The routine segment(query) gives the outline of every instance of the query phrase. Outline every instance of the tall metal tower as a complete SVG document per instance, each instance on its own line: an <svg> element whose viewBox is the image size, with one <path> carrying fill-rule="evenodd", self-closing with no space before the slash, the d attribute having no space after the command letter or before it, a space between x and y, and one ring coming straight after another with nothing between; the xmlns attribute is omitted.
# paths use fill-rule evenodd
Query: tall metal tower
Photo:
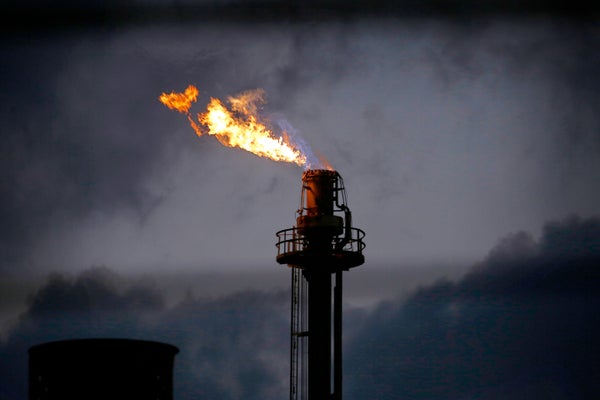
<svg viewBox="0 0 600 400"><path fill-rule="evenodd" d="M292 267L291 357L290 380L290 400L342 400L342 272L364 263L364 232L352 226L351 213L347 205L346 195L342 177L334 170L306 170L302 177L302 191L300 207L297 212L296 226L277 232L277 262ZM335 275L335 286L332 300L332 275ZM333 352L332 347L332 324L333 328Z"/></svg>

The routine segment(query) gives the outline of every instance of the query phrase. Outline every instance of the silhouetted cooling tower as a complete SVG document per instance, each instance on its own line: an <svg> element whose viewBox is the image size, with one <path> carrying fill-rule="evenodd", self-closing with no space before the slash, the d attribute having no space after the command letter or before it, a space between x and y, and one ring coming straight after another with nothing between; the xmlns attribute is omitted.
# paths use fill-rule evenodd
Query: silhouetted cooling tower
<svg viewBox="0 0 600 400"><path fill-rule="evenodd" d="M123 339L81 339L45 343L31 347L29 351L29 400L126 400L173 400L173 370L174 358L179 350L174 346L158 342Z"/></svg>

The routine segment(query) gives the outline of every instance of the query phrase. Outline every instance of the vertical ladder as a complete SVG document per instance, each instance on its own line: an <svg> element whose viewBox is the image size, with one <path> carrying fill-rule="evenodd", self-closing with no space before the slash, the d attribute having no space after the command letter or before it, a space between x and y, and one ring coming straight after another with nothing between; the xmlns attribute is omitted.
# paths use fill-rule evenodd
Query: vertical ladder
<svg viewBox="0 0 600 400"><path fill-rule="evenodd" d="M301 321L301 287L301 269L296 267L292 266L291 299L291 328L290 359L290 400L298 400L298 393L299 361L299 347L300 337L299 337Z"/></svg>
<svg viewBox="0 0 600 400"><path fill-rule="evenodd" d="M290 364L290 400L305 400L307 396L307 365L306 361L308 346L307 340L308 336L306 329L308 325L307 316L307 306L306 304L308 296L307 289L307 283L302 273L302 269L298 267L292 266L291 325Z"/></svg>

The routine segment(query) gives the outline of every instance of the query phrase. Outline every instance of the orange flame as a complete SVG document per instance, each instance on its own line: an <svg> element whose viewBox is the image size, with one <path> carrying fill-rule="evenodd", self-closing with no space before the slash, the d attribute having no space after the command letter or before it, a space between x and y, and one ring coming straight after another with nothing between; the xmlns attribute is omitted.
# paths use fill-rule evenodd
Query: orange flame
<svg viewBox="0 0 600 400"><path fill-rule="evenodd" d="M189 112L192 104L197 101L198 89L191 84L183 93L163 93L158 99L169 108L186 114L191 126L199 137L206 134L215 136L222 144L228 147L237 147L262 157L276 161L291 162L303 167L307 161L306 155L293 143L285 132L278 138L258 117L258 106L265 103L264 96L264 91L260 89L244 92L237 96L228 98L231 109L227 108L219 99L211 98L205 112L198 114L196 122Z"/></svg>
<svg viewBox="0 0 600 400"><path fill-rule="evenodd" d="M190 85L185 89L184 93L162 93L159 100L169 108L174 109L182 113L188 113L192 103L196 102L198 94L198 90L194 85Z"/></svg>

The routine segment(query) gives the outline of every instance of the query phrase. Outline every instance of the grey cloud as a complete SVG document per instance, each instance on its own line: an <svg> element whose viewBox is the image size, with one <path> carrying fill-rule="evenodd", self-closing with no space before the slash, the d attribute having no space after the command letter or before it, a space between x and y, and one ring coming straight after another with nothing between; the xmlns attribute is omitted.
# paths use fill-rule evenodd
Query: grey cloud
<svg viewBox="0 0 600 400"><path fill-rule="evenodd" d="M192 300L181 304L170 312L164 322L175 335L170 341L182 343L189 352L181 357L182 365L189 364L194 374L179 374L179 390L184 398L248 398L252 399L271 398L275 399L284 396L287 384L287 378L288 294L283 292L267 294L256 292L244 292L211 301Z"/></svg>
<svg viewBox="0 0 600 400"><path fill-rule="evenodd" d="M595 72L600 66L600 57L595 50L600 33L596 25L592 23L563 21L557 23L551 34L534 35L525 46L515 43L502 46L499 42L492 51L503 54L510 63L512 71L523 81L547 78L548 83L547 100L556 109L557 115L555 123L556 135L553 139L559 146L558 155L567 161L569 169L580 172L582 168L590 168L590 161L586 156L592 153L596 159L600 151L600 119L595 111L600 107L600 100L597 94L600 89L600 79Z"/></svg>
<svg viewBox="0 0 600 400"><path fill-rule="evenodd" d="M594 111L600 107L600 100L597 94L600 89L600 80L595 72L599 69L600 57L595 50L600 34L596 24L591 21L580 21L540 19L541 24L529 29L526 34L517 20L508 19L501 21L495 20L477 19L467 23L443 24L444 34L439 47L423 50L422 59L425 64L430 66L444 91L455 91L465 84L471 84L476 81L484 81L491 76L505 75L524 85L540 85L540 96L546 96L543 101L555 109L554 126L548 126L544 139L553 141L560 147L557 156L567 158L576 167L581 157L592 152L596 155L600 152L600 120ZM508 31L497 29L499 23L513 28ZM491 82L490 91L496 90L497 86ZM524 115L532 111L523 109Z"/></svg>
<svg viewBox="0 0 600 400"><path fill-rule="evenodd" d="M47 283L32 297L27 314L27 318L36 319L49 319L65 317L72 317L77 318L83 315L96 315L106 312L113 313L117 310L121 310L126 313L135 313L147 310L155 312L164 309L164 303L161 293L151 285L135 284L120 293L119 288L123 283L118 274L104 267L97 267L83 272L72 281L57 273L50 276Z"/></svg>
<svg viewBox="0 0 600 400"><path fill-rule="evenodd" d="M291 32L288 51L289 56L286 62L275 69L275 83L274 92L275 96L271 96L275 106L283 105L290 101L291 94L315 85L319 85L320 89L327 93L327 89L335 86L342 80L349 76L355 76L365 71L365 63L361 59L362 51L353 39L357 31L351 25L340 23L332 23L298 26Z"/></svg>
<svg viewBox="0 0 600 400"><path fill-rule="evenodd" d="M170 308L164 306L164 296L153 281L133 282L106 268L93 268L75 276L53 275L32 297L27 311L0 346L0 398L26 399L27 349L32 345L48 341L75 338L106 337L121 337L163 341L178 346L182 352L176 358L175 398L235 399L240 398L273 399L282 397L286 389L288 328L288 294L281 292L264 293L256 291L241 292L217 298L188 297Z"/></svg>
<svg viewBox="0 0 600 400"><path fill-rule="evenodd" d="M455 20L322 20L308 24L278 23L253 24L212 21L192 27L183 24L91 31L45 37L21 35L18 40L2 42L7 55L2 84L4 131L2 149L3 190L0 196L2 270L18 265L24 271L58 266L80 268L102 263L132 269L164 262L175 268L204 264L226 254L218 235L241 244L256 240L238 253L257 260L265 253L258 249L272 241L272 232L288 224L275 214L290 215L297 203L299 170L237 156L237 150L222 149L210 138L196 139L183 116L165 108L155 100L162 91L181 90L193 82L201 89L198 112L210 96L223 97L260 86L269 94L264 113L283 113L318 153L322 152L345 177L357 223L369 231L372 253L393 260L395 251L412 258L474 257L502 232L518 228L534 229L546 218L574 211L586 215L597 211L597 188L592 183L600 169L594 139L597 125L594 56L586 57L598 40L592 25L552 19L513 20L500 18ZM385 243L400 230L408 238L395 250ZM287 189L280 182L294 182L285 201L277 196ZM467 223L460 236L454 232ZM581 133L570 137L576 127Z"/></svg>
<svg viewBox="0 0 600 400"><path fill-rule="evenodd" d="M497 398L507 395L512 398L551 397L561 399L595 398L600 392L597 382L600 371L594 357L600 349L600 322L597 317L600 306L598 263L600 259L600 219L572 216L563 220L547 223L539 240L522 231L503 238L484 260L458 281L442 280L421 288L402 300L384 302L371 311L355 308L345 308L345 396L349 398L409 398L446 399L478 397ZM203 398L252 398L273 399L285 396L288 380L289 293L285 291L244 291L218 297L188 296L171 306L165 306L165 296L154 281L131 281L105 268L95 268L74 276L54 275L32 296L28 309L0 346L0 397L25 399L26 351L29 346L45 341L79 337L125 337L162 341L176 345L182 350L175 362L175 399Z"/></svg>
<svg viewBox="0 0 600 400"><path fill-rule="evenodd" d="M563 259L567 258L578 259L596 258L600 253L600 241L597 240L600 235L600 220L597 218L592 218L584 219L576 215L572 215L563 221L547 223L544 227L542 239L540 244L541 252L551 259Z"/></svg>
<svg viewBox="0 0 600 400"><path fill-rule="evenodd" d="M364 329L349 346L347 385L350 398L396 398L403 397L415 399L500 398L507 396L518 399L537 397L564 399L595 398L600 392L598 384L599 369L594 355L600 350L600 321L598 317L600 301L598 264L600 260L600 218L583 219L573 217L548 224L541 239L534 243L528 234L518 233L503 240L484 261L458 282L443 281L421 288L402 304L388 303L379 307L364 323Z"/></svg>
<svg viewBox="0 0 600 400"><path fill-rule="evenodd" d="M169 149L164 132L169 129L159 120L152 124L145 123L148 113L161 107L156 101L157 87L151 83L151 72L142 67L146 61L144 55L134 51L108 56L112 50L110 38L98 39L91 36L87 38L68 39L28 46L4 45L6 71L2 80L3 105L0 111L3 121L2 157L0 164L3 174L0 212L3 225L0 241L3 267L21 257L33 238L44 234L51 224L56 228L72 219L86 216L94 209L110 214L127 205L141 217L160 201L161 192L149 190L148 175L161 175L159 166L164 164Z"/></svg>
<svg viewBox="0 0 600 400"><path fill-rule="evenodd" d="M330 35L328 26L316 32L303 29L292 29L281 36L275 26L259 27L252 31L253 40L249 40L244 30L235 25L202 27L198 31L172 30L154 42L138 32L68 35L27 43L3 44L5 62L2 82L3 104L0 112L4 122L0 166L3 172L2 192L0 196L0 218L3 222L0 243L1 252L0 267L5 269L12 265L26 265L33 246L50 231L60 234L62 227L79 223L92 215L102 215L111 218L124 214L126 218L144 223L148 215L165 200L172 185L165 177L176 163L185 147L194 148L196 157L213 151L209 143L197 142L181 116L165 109L156 99L162 91L178 90L200 79L201 102L208 99L208 94L224 98L241 90L275 83L268 109L276 111L288 100L290 91L340 75L346 57L339 54L344 47L345 34ZM246 206L259 194L242 192L239 197ZM166 50L180 34L177 51ZM267 192L275 187L277 180L270 177ZM214 177L208 173L200 184L212 181ZM235 187L245 179L237 178L230 186ZM271 63L273 58L280 59L280 63ZM187 147L181 143L185 140L191 142Z"/></svg>

